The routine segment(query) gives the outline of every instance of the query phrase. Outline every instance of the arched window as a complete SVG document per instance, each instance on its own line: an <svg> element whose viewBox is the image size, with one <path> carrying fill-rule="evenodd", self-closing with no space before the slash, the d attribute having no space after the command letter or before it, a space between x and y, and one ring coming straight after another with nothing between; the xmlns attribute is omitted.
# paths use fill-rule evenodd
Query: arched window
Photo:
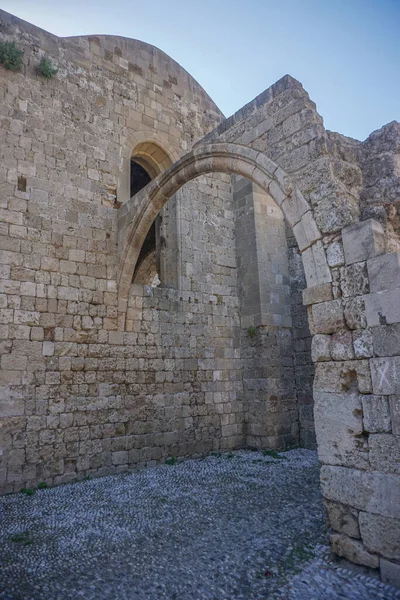
<svg viewBox="0 0 400 600"><path fill-rule="evenodd" d="M142 246L133 277L132 283L151 286L155 287L164 282L164 277L169 278L165 268L167 260L164 255L161 259L162 254L168 254L169 249L165 248L165 238L171 239L171 236L163 235L163 230L172 219L166 219L163 225L164 208L151 227ZM144 142L137 145L133 151L130 163L130 197L134 196L155 177L171 165L171 161L165 151L157 145L151 142Z"/></svg>

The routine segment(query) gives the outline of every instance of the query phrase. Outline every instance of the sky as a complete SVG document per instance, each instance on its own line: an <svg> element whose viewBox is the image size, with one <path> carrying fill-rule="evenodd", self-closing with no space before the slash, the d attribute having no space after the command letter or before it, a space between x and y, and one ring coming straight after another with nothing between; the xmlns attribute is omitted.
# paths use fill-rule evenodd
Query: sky
<svg viewBox="0 0 400 600"><path fill-rule="evenodd" d="M181 64L203 87L227 117L232 114L287 73L300 80L323 117L326 128L360 140L392 120L400 120L400 0L100 0L0 0L0 7L58 36L93 34L112 34L138 39L157 46Z"/></svg>

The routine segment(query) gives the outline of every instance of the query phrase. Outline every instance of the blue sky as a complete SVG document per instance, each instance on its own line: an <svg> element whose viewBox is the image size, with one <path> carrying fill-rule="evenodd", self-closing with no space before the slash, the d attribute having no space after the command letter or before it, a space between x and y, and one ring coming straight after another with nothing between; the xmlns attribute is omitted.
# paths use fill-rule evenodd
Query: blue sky
<svg viewBox="0 0 400 600"><path fill-rule="evenodd" d="M400 0L139 0L0 0L0 7L59 36L86 34L114 34L143 40L160 48L180 63L206 90L227 117L287 73L300 80L315 102L327 128L361 140L391 120L400 120Z"/></svg>

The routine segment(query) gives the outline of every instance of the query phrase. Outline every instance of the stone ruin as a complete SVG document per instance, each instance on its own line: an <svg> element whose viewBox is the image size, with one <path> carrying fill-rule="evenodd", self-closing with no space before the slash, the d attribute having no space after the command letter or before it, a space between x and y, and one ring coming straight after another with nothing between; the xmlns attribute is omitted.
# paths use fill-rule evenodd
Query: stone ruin
<svg viewBox="0 0 400 600"><path fill-rule="evenodd" d="M167 459L241 448L318 447L322 483L334 552L354 562L380 569L383 581L400 584L400 124L393 121L361 142L326 130L315 106L300 83L288 74L227 120L197 82L170 57L149 44L116 36L57 37L0 10L0 38L15 41L24 51L21 73L0 68L1 119L0 404L0 489L5 494L45 482L52 485L116 473ZM48 80L36 73L42 56L49 57L60 71Z"/></svg>

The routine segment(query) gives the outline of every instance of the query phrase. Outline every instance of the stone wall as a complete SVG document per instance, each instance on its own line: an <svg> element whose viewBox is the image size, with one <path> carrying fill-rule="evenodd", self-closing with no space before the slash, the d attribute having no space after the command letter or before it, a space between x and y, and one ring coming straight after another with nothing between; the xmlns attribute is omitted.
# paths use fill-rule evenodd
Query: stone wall
<svg viewBox="0 0 400 600"><path fill-rule="evenodd" d="M43 480L50 484L109 473L138 464L149 464L168 455L186 455L243 445L243 413L238 343L238 310L233 213L230 177L214 175L187 186L175 198L175 219L163 253L167 268L172 262L167 250L173 247L180 291L133 287L124 330L119 327L116 269L118 259L116 242L117 208L123 200L129 173L126 169L132 151L162 164L167 152L171 162L221 119L221 114L198 84L180 67L159 50L140 42L120 38L94 36L62 40L1 12L3 39L16 39L24 49L24 73L13 73L0 67L2 124L1 175L1 391L1 491L8 492L35 485ZM41 79L34 70L44 52L60 68L58 75L50 81Z"/></svg>

